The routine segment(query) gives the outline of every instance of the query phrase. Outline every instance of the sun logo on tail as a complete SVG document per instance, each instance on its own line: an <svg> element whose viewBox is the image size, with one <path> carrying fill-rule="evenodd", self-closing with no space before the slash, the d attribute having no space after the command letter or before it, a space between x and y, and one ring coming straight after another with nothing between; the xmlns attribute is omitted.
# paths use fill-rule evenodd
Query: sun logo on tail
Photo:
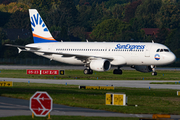
<svg viewBox="0 0 180 120"><path fill-rule="evenodd" d="M44 31L44 32L48 31L48 30L42 19L38 13L36 14L38 15L33 14L35 15L31 16L31 22L32 30L34 33L35 29L40 30L40 29Z"/></svg>

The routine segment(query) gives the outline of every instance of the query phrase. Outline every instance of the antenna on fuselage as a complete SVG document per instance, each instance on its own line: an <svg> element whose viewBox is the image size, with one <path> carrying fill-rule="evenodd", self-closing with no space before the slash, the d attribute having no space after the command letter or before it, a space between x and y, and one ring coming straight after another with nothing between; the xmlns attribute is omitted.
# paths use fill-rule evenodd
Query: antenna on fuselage
<svg viewBox="0 0 180 120"><path fill-rule="evenodd" d="M60 41L63 42L63 40Z"/></svg>
<svg viewBox="0 0 180 120"><path fill-rule="evenodd" d="M86 42L88 42L88 39L86 39Z"/></svg>
<svg viewBox="0 0 180 120"><path fill-rule="evenodd" d="M153 39L152 42L153 43L154 43Z"/></svg>

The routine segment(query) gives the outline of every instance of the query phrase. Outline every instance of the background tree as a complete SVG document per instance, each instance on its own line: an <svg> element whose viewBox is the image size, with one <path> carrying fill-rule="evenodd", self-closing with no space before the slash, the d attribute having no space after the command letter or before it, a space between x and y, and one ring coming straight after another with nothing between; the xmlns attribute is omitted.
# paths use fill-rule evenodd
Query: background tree
<svg viewBox="0 0 180 120"><path fill-rule="evenodd" d="M5 26L6 28L10 28L23 29L29 29L30 31L30 22L29 18L28 11L23 12L19 11L17 11L13 14L12 14L9 20L9 21Z"/></svg>
<svg viewBox="0 0 180 120"><path fill-rule="evenodd" d="M127 34L129 30L130 32L131 28L130 24L120 21L122 20L116 19L107 19L109 20L104 20L102 23L98 24L92 32L92 34L90 35L92 39L94 39L100 41L118 41L122 40L120 41L125 40L122 38L124 38L123 34ZM132 36L127 36L130 37Z"/></svg>
<svg viewBox="0 0 180 120"><path fill-rule="evenodd" d="M179 27L180 27L180 18L179 20L180 16L180 7L179 7L176 5L166 4L162 6L160 10L156 15L156 17L155 22L158 27L160 27L164 26L168 28L173 29Z"/></svg>
<svg viewBox="0 0 180 120"><path fill-rule="evenodd" d="M135 16L139 22L138 25L139 23L139 28L155 28L157 27L154 21L155 19L155 15L159 10L161 8L162 2L161 0L142 0L142 4L139 5L136 10L135 15Z"/></svg>
<svg viewBox="0 0 180 120"><path fill-rule="evenodd" d="M176 29L175 29L171 31L167 38L165 42L165 45L169 47L170 48L172 52L174 52L177 58L180 58L180 46L179 48L180 44L180 40L179 42L180 34L180 28Z"/></svg>
<svg viewBox="0 0 180 120"><path fill-rule="evenodd" d="M165 27L161 27L163 28L159 29L157 35L156 33L157 37L153 40L158 43L165 44L166 39L170 31L168 31L170 30L165 28Z"/></svg>
<svg viewBox="0 0 180 120"><path fill-rule="evenodd" d="M133 18L134 18L135 14L135 12L137 8L142 2L141 0L137 0L139 1L135 1L131 3L126 5L125 8L125 15L124 19L127 23L128 22Z"/></svg>
<svg viewBox="0 0 180 120"><path fill-rule="evenodd" d="M111 10L114 18L117 19L121 19L121 21L124 17L124 15L125 5L115 4L116 5L111 8L113 10Z"/></svg>

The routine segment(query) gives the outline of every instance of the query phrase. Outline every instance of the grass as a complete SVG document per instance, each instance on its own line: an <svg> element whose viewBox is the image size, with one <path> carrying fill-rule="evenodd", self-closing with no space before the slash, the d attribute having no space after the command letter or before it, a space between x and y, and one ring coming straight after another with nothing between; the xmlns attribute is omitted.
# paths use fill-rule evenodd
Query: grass
<svg viewBox="0 0 180 120"><path fill-rule="evenodd" d="M180 85L180 81L178 82L152 82L149 84L169 84L176 85Z"/></svg>
<svg viewBox="0 0 180 120"><path fill-rule="evenodd" d="M140 118L129 118L115 117L92 117L78 116L51 116L51 119L54 120L137 120ZM0 120L32 120L32 116L31 118L31 116L16 116L14 117L1 117ZM43 117L35 117L33 120L47 120Z"/></svg>
<svg viewBox="0 0 180 120"><path fill-rule="evenodd" d="M78 89L78 86L74 85L68 85L46 84L28 83L14 83L14 86L10 88L6 87L0 88L0 96L3 96L24 99L29 100L32 95L37 91L47 91L49 95L53 98L53 103L66 105L78 107L90 108L94 109L105 110L115 112L125 113L140 114L173 114L180 115L180 96L177 96L177 90L155 89L151 89L151 90L143 88L130 88L116 87L115 90L94 90ZM109 92L112 93L125 93L128 97L128 106L113 106L105 105L105 94ZM136 108L135 105L139 105Z"/></svg>
<svg viewBox="0 0 180 120"><path fill-rule="evenodd" d="M28 75L26 74L26 70L0 70L0 77L15 78L24 78L41 79L70 79L74 80L76 79L83 80L81 79L90 80L126 80L179 80L180 78L180 71L158 71L157 70L158 74L157 76L152 76L151 73L143 73L133 70L123 70L123 74L121 75L113 75L112 70L110 70L106 72L96 72L95 70L93 75L85 75L83 74L83 70L67 70L65 71L65 75Z"/></svg>

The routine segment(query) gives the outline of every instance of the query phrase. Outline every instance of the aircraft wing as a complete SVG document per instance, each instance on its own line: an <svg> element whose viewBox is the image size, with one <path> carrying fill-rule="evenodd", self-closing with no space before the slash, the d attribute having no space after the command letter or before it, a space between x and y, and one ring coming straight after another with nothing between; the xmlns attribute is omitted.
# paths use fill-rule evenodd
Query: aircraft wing
<svg viewBox="0 0 180 120"><path fill-rule="evenodd" d="M37 52L44 53L44 55L52 55L50 54L62 55L62 57L74 57L80 60L83 60L89 58L90 59L94 59L98 58L107 59L111 61L115 58L110 57L98 56L93 55L95 56L89 55L76 54L70 53L56 52L41 51L33 50L22 50L22 51Z"/></svg>
<svg viewBox="0 0 180 120"><path fill-rule="evenodd" d="M56 52L41 51L38 49L41 49L37 47L33 47L23 46L17 45L5 44L6 46L17 47L20 54L21 51L35 52L44 53L44 55L52 55L50 54L62 55L62 57L74 57L80 60L84 60L89 58L90 59L97 59L98 58L107 59L111 61L115 58L102 56L89 55L75 54L70 53ZM30 50L24 49L26 48L30 48Z"/></svg>
<svg viewBox="0 0 180 120"><path fill-rule="evenodd" d="M41 48L35 47L31 47L18 45L6 44L4 45L7 46L20 48L26 49L24 48L30 48L34 50L39 50Z"/></svg>

